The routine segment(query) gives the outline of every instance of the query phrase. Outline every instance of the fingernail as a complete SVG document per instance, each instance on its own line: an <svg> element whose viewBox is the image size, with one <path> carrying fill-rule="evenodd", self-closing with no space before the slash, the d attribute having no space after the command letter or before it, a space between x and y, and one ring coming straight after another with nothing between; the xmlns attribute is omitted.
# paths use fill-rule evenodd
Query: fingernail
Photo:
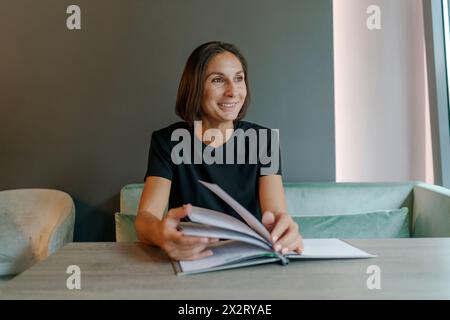
<svg viewBox="0 0 450 320"><path fill-rule="evenodd" d="M278 236L274 235L272 238L272 239L274 243L278 240Z"/></svg>
<svg viewBox="0 0 450 320"><path fill-rule="evenodd" d="M282 246L279 244L277 246L276 244L275 251L280 251Z"/></svg>
<svg viewBox="0 0 450 320"><path fill-rule="evenodd" d="M286 254L288 252L288 248L283 248L282 250L282 254Z"/></svg>

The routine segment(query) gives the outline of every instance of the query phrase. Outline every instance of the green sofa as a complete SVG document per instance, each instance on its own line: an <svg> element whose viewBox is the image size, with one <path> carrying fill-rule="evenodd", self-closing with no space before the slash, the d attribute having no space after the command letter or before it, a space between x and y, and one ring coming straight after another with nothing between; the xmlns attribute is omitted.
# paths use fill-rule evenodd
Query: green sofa
<svg viewBox="0 0 450 320"><path fill-rule="evenodd" d="M328 183L324 182L308 183L284 183L287 204L289 213L295 218L306 217L329 217L335 215L347 216L365 213L404 208L408 212L406 229L409 237L450 237L450 190L445 188L416 181L410 182L368 183ZM136 237L133 224L142 190L144 184L130 184L123 187L120 193L120 213L116 213L116 235L117 241L135 241ZM359 226L353 222L352 228L357 229ZM373 218L378 216L373 214L369 221L374 222ZM352 239L351 235L347 237L345 233L341 236ZM360 234L358 238L364 238L364 234Z"/></svg>

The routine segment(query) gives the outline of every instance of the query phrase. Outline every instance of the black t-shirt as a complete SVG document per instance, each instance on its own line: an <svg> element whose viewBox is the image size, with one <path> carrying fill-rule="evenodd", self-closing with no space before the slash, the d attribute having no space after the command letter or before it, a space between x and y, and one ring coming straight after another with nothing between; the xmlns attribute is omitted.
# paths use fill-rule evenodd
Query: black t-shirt
<svg viewBox="0 0 450 320"><path fill-rule="evenodd" d="M242 220L238 214L221 199L201 184L198 180L217 184L256 217L261 221L261 211L259 201L259 176L274 174L281 175L281 156L279 144L278 132L247 121L239 121L234 124L234 133L222 146L215 148L204 143L195 136L194 129L185 122L177 122L167 127L153 132L150 147L147 172L145 178L149 176L156 176L171 179L171 187L169 201L169 209L179 207L185 204L189 203L195 206L206 208L229 214ZM207 159L204 155L215 157L215 163L211 163L211 158ZM272 150L277 151L272 158ZM191 143L181 145L182 141ZM172 133L176 130L176 133L172 139ZM184 152L180 147L185 146ZM227 159L227 150L229 155Z"/></svg>

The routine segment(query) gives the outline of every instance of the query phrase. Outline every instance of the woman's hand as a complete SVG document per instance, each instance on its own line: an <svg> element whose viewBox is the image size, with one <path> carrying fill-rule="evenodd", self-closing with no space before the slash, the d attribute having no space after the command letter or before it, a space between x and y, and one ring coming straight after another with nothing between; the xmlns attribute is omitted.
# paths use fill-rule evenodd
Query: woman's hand
<svg viewBox="0 0 450 320"><path fill-rule="evenodd" d="M173 260L191 260L200 259L211 255L214 253L207 247L212 243L219 241L219 239L213 238L200 237L186 236L178 229L178 225L181 219L187 216L191 212L192 207L190 204L169 210L168 214L159 222L158 228L158 237L155 241L159 247L165 251Z"/></svg>
<svg viewBox="0 0 450 320"><path fill-rule="evenodd" d="M300 253L304 250L303 244L303 240L299 232L299 227L288 213L279 213L275 214L269 211L263 212L262 222L271 234L272 241L274 250L278 251L284 254L293 251Z"/></svg>

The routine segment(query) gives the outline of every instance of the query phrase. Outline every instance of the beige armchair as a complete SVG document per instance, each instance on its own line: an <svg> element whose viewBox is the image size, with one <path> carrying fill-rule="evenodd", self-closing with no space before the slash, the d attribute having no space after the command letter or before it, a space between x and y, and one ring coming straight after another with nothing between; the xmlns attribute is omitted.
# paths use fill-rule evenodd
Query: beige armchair
<svg viewBox="0 0 450 320"><path fill-rule="evenodd" d="M0 191L0 277L10 276L18 274L52 254L66 243L73 241L73 234L75 218L75 208L72 198L67 194L61 191L45 189L18 189L14 190Z"/></svg>

